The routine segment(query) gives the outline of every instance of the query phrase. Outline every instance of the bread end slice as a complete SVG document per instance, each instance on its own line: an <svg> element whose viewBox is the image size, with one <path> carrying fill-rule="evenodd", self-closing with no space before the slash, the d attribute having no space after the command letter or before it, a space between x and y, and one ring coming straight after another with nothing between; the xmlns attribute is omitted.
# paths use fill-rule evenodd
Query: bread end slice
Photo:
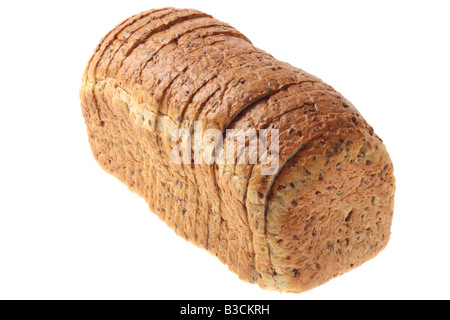
<svg viewBox="0 0 450 320"><path fill-rule="evenodd" d="M374 257L385 248L389 240L393 213L395 186L392 163L384 145L379 139L368 134L362 129L343 129L336 131L331 131L309 142L286 164L273 184L267 203L265 231L269 260L267 274L259 280L260 286L269 289L297 293L307 291L357 267Z"/></svg>

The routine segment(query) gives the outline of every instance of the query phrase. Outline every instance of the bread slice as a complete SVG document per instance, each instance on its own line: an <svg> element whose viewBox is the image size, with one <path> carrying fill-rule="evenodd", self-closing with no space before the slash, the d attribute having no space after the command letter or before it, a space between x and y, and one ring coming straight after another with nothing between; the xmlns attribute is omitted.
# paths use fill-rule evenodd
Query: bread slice
<svg viewBox="0 0 450 320"><path fill-rule="evenodd" d="M105 170L115 176L148 202L151 210L180 236L216 256L242 279L266 289L297 293L312 289L374 257L388 244L393 213L395 182L392 163L382 141L350 102L320 79L275 58L252 45L246 37L230 26L196 10L164 8L142 13L125 20L104 37L91 58L85 71L80 92L82 108L94 157ZM180 141L171 135L180 128L193 135L213 129L222 135L224 148L231 143L229 130L234 129L246 143L238 147L231 163L175 163L171 153ZM261 130L277 130L279 137L277 150L279 165L270 175L264 175L268 164L250 161L254 155L248 147L253 139L267 139L269 147L277 145ZM216 160L221 157L208 148L211 144L201 141L193 144Z"/></svg>

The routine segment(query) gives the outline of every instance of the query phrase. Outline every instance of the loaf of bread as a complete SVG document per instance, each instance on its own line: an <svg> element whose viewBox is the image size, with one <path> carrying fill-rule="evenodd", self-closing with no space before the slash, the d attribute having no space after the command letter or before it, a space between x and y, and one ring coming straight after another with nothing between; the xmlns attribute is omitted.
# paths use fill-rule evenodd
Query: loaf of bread
<svg viewBox="0 0 450 320"><path fill-rule="evenodd" d="M382 141L351 103L339 93L316 77L275 58L254 46L246 37L229 25L199 11L188 9L163 8L142 13L125 20L102 39L89 62L84 74L80 93L82 109L93 154L103 169L112 174L147 201L151 210L180 236L214 255L242 279L266 289L297 293L312 289L376 256L388 244L393 213L395 185L392 162ZM176 161L175 152L181 141L173 132L195 133L208 131L222 134L222 147L232 145L226 134L232 134L245 140L230 157L236 161L217 161L222 156L216 148L221 142L191 139L191 149L179 153L181 158L189 161ZM269 159L276 160L276 166L269 166L268 161L249 161L255 158L249 147L254 138L267 143ZM194 161L199 151L216 161Z"/></svg>

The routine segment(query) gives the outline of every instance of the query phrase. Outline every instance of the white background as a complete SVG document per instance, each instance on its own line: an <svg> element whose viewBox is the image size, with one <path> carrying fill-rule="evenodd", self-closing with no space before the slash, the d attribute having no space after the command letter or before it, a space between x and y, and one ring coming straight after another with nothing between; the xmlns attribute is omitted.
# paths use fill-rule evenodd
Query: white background
<svg viewBox="0 0 450 320"><path fill-rule="evenodd" d="M0 5L1 48L0 53L0 122L0 298L9 299L450 299L450 208L449 140L450 92L450 9L447 1L144 1L79 1L2 1ZM265 291L241 281L214 257L179 238L149 210L145 202L100 168L90 151L78 96L82 73L96 45L109 30L129 16L149 9L164 6L197 8L231 24L250 38L254 44L275 56L322 78L352 101L384 140L393 159L397 180L396 208L390 245L378 257L359 268L309 292L298 295Z"/></svg>

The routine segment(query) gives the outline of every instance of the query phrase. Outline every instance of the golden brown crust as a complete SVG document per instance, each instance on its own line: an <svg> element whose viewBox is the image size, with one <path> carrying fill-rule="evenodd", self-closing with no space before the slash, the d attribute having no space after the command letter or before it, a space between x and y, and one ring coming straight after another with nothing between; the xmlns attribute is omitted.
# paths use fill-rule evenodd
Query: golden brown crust
<svg viewBox="0 0 450 320"><path fill-rule="evenodd" d="M142 27L147 23L155 18L168 14L174 9L166 8L159 10L151 10L129 18L114 29L101 41L97 49L89 63L87 70L87 75L90 82L95 81L96 76L102 77L102 75L106 75L106 71L112 58L113 58L124 42L128 40L131 35L137 30ZM101 68L99 72L97 72L97 68Z"/></svg>
<svg viewBox="0 0 450 320"><path fill-rule="evenodd" d="M352 128L342 128L335 131L329 131L320 137L311 141L286 164L271 189L266 210L266 232L273 275L276 285L286 291L297 292L306 291L324 283L331 279L360 265L373 257L386 246L389 239L393 208L394 184L391 162L384 147L379 140L358 129Z"/></svg>
<svg viewBox="0 0 450 320"><path fill-rule="evenodd" d="M259 284L262 288L292 292L302 292L318 286L372 258L386 246L389 238L395 187L392 163L382 142L352 104L331 87L312 75L277 60L262 50L255 48L247 38L230 26L196 10L164 8L142 13L127 19L105 36L95 51L86 69L80 94L82 107L94 156L104 169L117 177L147 201L151 209L180 236L215 255L243 280ZM189 131L215 129L226 135L227 129L244 130L278 129L280 167L270 176L263 175L264 164L176 164L171 160L171 150L178 142L171 139L172 131L182 127ZM248 162L250 155L240 148L234 160L244 158ZM194 121L202 122L200 128L194 128Z"/></svg>

